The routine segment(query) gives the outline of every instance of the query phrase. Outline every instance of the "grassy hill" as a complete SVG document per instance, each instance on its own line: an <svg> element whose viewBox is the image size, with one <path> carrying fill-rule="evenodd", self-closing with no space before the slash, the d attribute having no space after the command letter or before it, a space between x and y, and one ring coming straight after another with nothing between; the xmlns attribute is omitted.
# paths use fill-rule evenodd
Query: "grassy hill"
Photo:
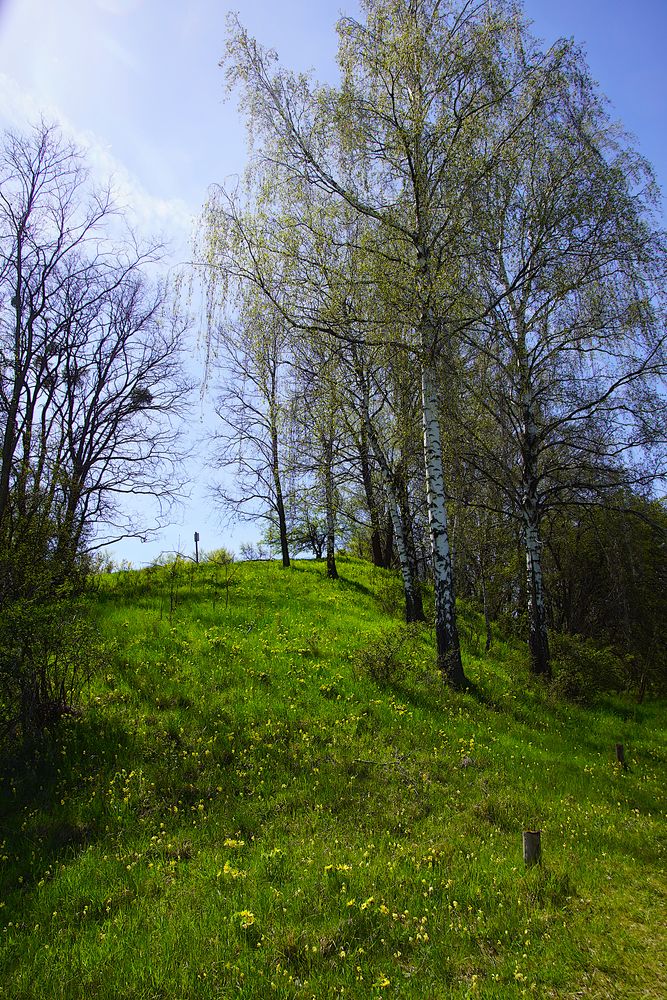
<svg viewBox="0 0 667 1000"><path fill-rule="evenodd" d="M0 997L74 1000L222 998L662 998L667 995L666 764L665 705L607 700L592 710L558 702L527 676L525 649L500 640L484 655L479 617L462 608L466 671L475 684L466 694L446 690L433 668L433 638L427 626L407 631L400 623L400 591L392 574L344 559L339 582L327 581L321 565L302 561L287 572L273 564L183 566L120 573L100 579L94 608L109 646L108 667L95 681L81 714L66 721L55 743L27 767L18 760L0 786ZM542 829L543 864L526 870L522 862L522 829ZM616 742L626 745L627 770L614 763Z"/></svg>

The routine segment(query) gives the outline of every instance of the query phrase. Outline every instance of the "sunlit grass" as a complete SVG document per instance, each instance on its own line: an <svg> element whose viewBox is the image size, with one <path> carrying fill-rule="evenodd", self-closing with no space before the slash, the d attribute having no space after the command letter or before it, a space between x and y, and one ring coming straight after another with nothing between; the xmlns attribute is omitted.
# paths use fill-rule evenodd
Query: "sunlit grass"
<svg viewBox="0 0 667 1000"><path fill-rule="evenodd" d="M475 687L459 695L444 689L433 667L433 636L425 625L400 643L404 671L381 685L367 675L362 654L401 628L392 576L346 559L338 583L327 580L320 565L303 562L288 572L273 564L240 564L228 583L219 567L169 567L102 578L97 597L100 623L114 649L80 716L68 720L58 738L35 762L14 761L1 787L0 997L35 998L415 997L663 997L667 992L663 955L666 941L664 704L635 705L614 699L589 710L555 701L528 677L522 648L499 640L485 657L477 615L463 608L466 669ZM529 827L542 829L544 864L525 871L521 856L521 831ZM629 768L614 763L614 743L625 743Z"/></svg>

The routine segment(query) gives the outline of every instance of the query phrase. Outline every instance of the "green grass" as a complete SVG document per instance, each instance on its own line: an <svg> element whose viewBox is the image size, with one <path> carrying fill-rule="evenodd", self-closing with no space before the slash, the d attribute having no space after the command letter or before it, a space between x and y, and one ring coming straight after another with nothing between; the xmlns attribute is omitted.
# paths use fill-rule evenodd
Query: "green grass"
<svg viewBox="0 0 667 1000"><path fill-rule="evenodd" d="M55 741L28 765L16 759L0 788L0 997L54 1000L229 998L512 998L516 997L661 998L667 995L666 770L664 703L640 705L612 698L590 710L555 701L527 675L524 649L499 640L485 657L477 615L462 608L466 669L475 686L466 694L447 691L433 669L433 636L426 626L404 636L397 655L405 670L383 684L370 678L367 667L401 629L398 584L393 575L344 559L338 583L326 580L321 564L302 562L288 572L273 564L239 564L227 587L224 569L208 565L116 574L101 579L95 603L101 627L112 647L107 673L97 678L80 715L67 720ZM520 835L525 828L542 829L543 865L524 870ZM629 769L614 764L614 743L625 743Z"/></svg>

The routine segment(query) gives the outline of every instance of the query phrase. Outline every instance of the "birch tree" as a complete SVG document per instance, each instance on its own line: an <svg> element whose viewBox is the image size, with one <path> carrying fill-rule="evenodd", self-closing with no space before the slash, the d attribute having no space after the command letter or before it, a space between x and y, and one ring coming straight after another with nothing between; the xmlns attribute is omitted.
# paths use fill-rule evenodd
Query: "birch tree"
<svg viewBox="0 0 667 1000"><path fill-rule="evenodd" d="M551 676L542 562L541 521L546 511L561 506L603 502L605 492L647 484L665 471L663 446L667 437L667 410L659 382L665 377L664 238L656 227L656 192L651 170L608 116L579 52L570 45L563 53L559 69L543 89L528 128L518 133L515 149L478 190L484 206L478 217L489 253L479 279L485 297L492 305L474 346L484 358L469 389L505 438L513 443L509 463L498 464L502 452L488 443L496 438L475 432L475 421L466 421L466 435L474 440L486 474L496 481L521 525L525 548L531 661L534 673ZM532 99L519 93L517 101Z"/></svg>
<svg viewBox="0 0 667 1000"><path fill-rule="evenodd" d="M456 687L465 683L456 624L452 562L447 519L447 489L443 463L436 364L455 352L456 333L472 319L466 281L472 258L471 193L493 168L516 124L510 96L519 79L533 71L514 49L521 27L511 5L501 2L457 3L434 0L368 0L363 5L364 23L345 18L339 23L340 87L318 87L277 67L273 55L263 50L238 23L233 21L226 62L230 84L238 87L255 141L256 163L267 162L282 186L303 193L314 191L326 207L340 205L367 222L364 251L383 264L384 278L378 290L409 335L408 348L420 371L424 458L436 604L436 636L439 666L446 680Z"/></svg>

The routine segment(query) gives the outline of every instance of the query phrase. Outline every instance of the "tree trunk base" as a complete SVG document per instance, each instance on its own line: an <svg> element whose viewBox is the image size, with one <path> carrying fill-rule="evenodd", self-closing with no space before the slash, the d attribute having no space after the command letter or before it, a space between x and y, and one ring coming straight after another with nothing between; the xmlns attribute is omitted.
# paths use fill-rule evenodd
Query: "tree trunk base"
<svg viewBox="0 0 667 1000"><path fill-rule="evenodd" d="M444 653L440 653L438 657L438 667L446 684L450 687L456 690L461 690L465 689L469 686L469 682L464 672L461 658L460 649L452 649Z"/></svg>
<svg viewBox="0 0 667 1000"><path fill-rule="evenodd" d="M418 622L425 622L426 618L423 606L421 592L417 591L410 597L406 594L406 610L405 614L406 624Z"/></svg>
<svg viewBox="0 0 667 1000"><path fill-rule="evenodd" d="M539 636L531 635L529 640L530 658L530 671L534 676L538 676L547 681L552 680L552 671L551 667L549 646L546 640L542 641Z"/></svg>

